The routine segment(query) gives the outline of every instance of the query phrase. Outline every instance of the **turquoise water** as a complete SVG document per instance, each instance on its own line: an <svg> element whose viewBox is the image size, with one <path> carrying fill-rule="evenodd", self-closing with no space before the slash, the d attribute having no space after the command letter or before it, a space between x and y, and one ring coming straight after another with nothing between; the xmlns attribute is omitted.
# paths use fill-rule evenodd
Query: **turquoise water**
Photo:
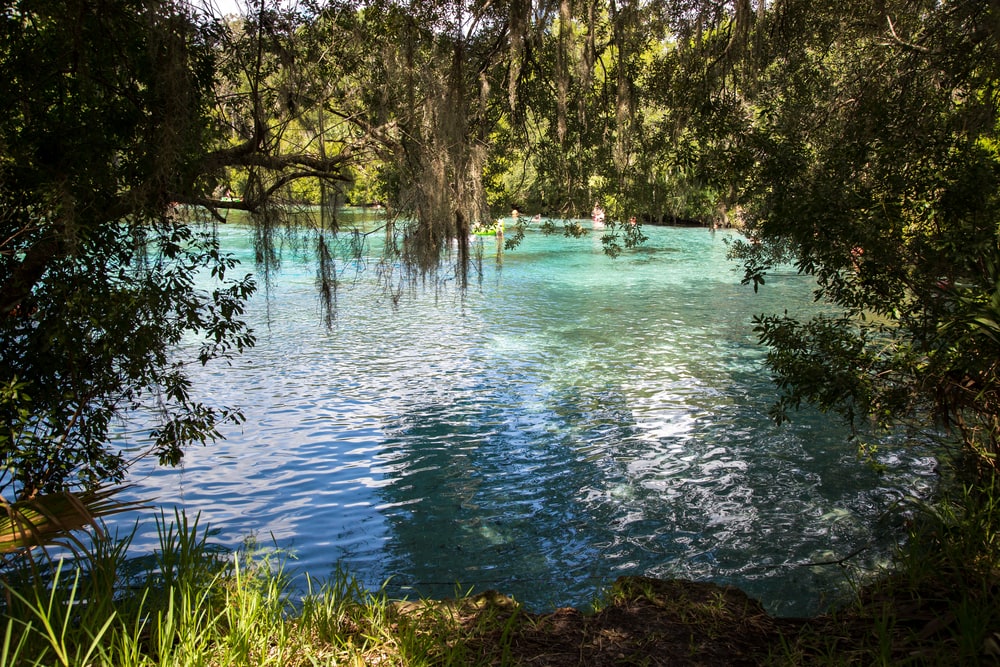
<svg viewBox="0 0 1000 667"><path fill-rule="evenodd" d="M882 475L858 459L845 431L832 420L808 411L780 429L765 414L775 395L750 326L754 313L812 310L809 281L788 271L773 278L758 294L739 284L740 273L726 258L728 231L648 227L646 245L613 260L602 254L597 234L577 240L529 232L519 250L505 253L502 269L492 261L493 239L486 238L481 280L463 294L448 285L408 292L394 309L380 284L374 260L364 266L345 261L336 322L324 326L311 261L287 255L269 293L254 297L249 315L258 336L257 347L230 367L220 364L195 371L195 393L217 403L243 405L247 423L225 431L226 441L189 451L181 469L136 469L137 494L196 513L218 530L215 540L236 547L248 533L291 551L293 567L324 578L340 563L373 588L388 580L390 594L439 596L495 588L540 611L559 605L586 606L600 587L627 573L736 583L777 614L810 614L845 586L842 568L807 564L839 558L868 543L887 545L893 531L884 514L902 494L925 493L933 485L933 460L920 451L884 449ZM246 229L222 227L227 248L251 261ZM153 544L151 513L141 520L136 549ZM853 561L871 566L884 556L872 548ZM118 521L130 529L132 516Z"/></svg>

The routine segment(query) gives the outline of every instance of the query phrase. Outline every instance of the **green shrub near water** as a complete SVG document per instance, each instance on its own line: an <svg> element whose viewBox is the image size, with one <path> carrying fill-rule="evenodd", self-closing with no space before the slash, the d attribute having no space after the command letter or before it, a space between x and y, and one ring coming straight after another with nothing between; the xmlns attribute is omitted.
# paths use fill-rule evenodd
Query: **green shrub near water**
<svg viewBox="0 0 1000 667"><path fill-rule="evenodd" d="M777 665L1000 665L1000 476L991 469L949 480L933 502L914 501L907 514L911 515L908 538L901 544L892 568L874 581L858 588L854 602L825 616L812 619L778 651Z"/></svg>

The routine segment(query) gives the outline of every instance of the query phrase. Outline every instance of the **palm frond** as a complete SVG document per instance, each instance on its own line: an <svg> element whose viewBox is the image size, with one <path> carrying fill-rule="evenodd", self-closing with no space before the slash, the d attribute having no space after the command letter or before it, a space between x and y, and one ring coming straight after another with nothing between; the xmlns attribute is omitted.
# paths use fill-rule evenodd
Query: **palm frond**
<svg viewBox="0 0 1000 667"><path fill-rule="evenodd" d="M64 539L80 544L73 533L89 526L98 534L103 534L98 519L115 514L143 507L144 501L122 501L114 498L132 485L124 485L92 490L78 493L66 491L43 495L31 499L10 503L0 497L0 555L39 546L53 545Z"/></svg>

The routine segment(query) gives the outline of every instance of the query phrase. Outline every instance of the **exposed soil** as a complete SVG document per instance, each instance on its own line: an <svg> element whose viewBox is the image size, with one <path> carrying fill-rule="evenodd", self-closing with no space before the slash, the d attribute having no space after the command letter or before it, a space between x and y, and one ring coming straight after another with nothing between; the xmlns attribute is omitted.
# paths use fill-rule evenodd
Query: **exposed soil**
<svg viewBox="0 0 1000 667"><path fill-rule="evenodd" d="M771 647L777 643L784 622L769 616L757 602L738 589L704 583L631 578L618 580L613 591L614 604L592 615L585 615L573 609L560 609L522 626L514 637L511 650L523 665L621 665L625 664L730 666L757 665L766 659Z"/></svg>
<svg viewBox="0 0 1000 667"><path fill-rule="evenodd" d="M571 608L562 608L547 614L533 614L523 611L509 598L491 591L460 601L405 603L403 612L413 619L433 603L439 620L442 605L447 606L461 629L457 634L471 657L489 662L538 666L686 665L738 667L771 663L773 649L781 644L782 633L795 633L804 621L770 617L759 603L737 589L705 583L623 576L613 585L608 606L590 615Z"/></svg>
<svg viewBox="0 0 1000 667"><path fill-rule="evenodd" d="M986 629L985 640L966 635L948 591L935 584L931 588L873 589L862 591L857 604L837 613L808 619L774 618L760 604L738 589L707 583L624 576L615 582L605 607L589 615L568 607L545 614L527 613L511 599L491 590L462 600L399 603L400 625L411 624L413 629L432 628L443 646L442 664L600 667L624 665L711 667L829 665L1000 665L1000 627ZM1000 572L989 597L993 601L1000 592Z"/></svg>

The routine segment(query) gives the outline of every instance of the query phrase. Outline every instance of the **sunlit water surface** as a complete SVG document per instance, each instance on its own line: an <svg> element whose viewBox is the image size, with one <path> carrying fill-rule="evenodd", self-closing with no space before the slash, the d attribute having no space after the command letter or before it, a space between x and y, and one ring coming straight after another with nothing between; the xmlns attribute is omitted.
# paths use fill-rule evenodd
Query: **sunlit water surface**
<svg viewBox="0 0 1000 667"><path fill-rule="evenodd" d="M730 231L647 227L648 243L613 260L602 253L597 233L578 240L529 231L521 247L504 255L502 269L492 260L493 239L486 239L481 281L463 294L450 287L409 292L393 309L372 263L363 271L345 260L335 323L327 329L319 306L313 262L288 252L270 290L253 298L248 316L258 336L257 347L230 366L218 364L194 371L195 393L213 402L244 407L244 426L225 430L226 441L189 450L179 470L144 465L134 473L138 496L181 507L217 529L214 540L235 547L248 535L290 551L292 568L325 578L340 564L373 589L388 580L391 595L446 597L458 591L497 589L540 611L563 605L586 606L601 587L626 574L690 578L738 585L779 615L813 613L845 587L842 568L809 564L838 559L868 544L889 545L893 530L885 513L902 494L924 493L933 485L933 459L919 450L884 448L881 475L861 459L835 420L808 411L779 428L766 415L775 397L750 322L756 313L812 311L809 280L785 271L755 295L726 256ZM247 229L222 227L225 247L253 265ZM156 538L151 512L142 515L134 550L150 549ZM870 548L850 562L873 565L885 554ZM129 514L116 522L127 531L136 517Z"/></svg>

